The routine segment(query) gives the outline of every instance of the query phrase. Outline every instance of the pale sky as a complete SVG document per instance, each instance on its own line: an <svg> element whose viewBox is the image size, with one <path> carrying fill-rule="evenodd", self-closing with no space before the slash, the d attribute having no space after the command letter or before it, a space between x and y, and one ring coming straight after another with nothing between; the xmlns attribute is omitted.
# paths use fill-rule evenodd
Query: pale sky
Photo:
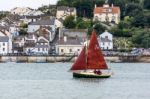
<svg viewBox="0 0 150 99"><path fill-rule="evenodd" d="M0 0L0 11L3 11L1 10L6 11L7 10L8 11L13 8L16 7L29 7L34 8L34 9L39 7L43 5L54 4L56 4L57 0Z"/></svg>

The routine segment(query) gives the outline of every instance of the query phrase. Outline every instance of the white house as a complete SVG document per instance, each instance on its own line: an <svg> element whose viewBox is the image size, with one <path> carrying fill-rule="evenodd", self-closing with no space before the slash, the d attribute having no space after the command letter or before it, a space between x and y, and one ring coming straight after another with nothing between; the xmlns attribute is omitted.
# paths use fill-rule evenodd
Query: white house
<svg viewBox="0 0 150 99"><path fill-rule="evenodd" d="M98 38L101 49L106 50L112 50L113 48L113 35L110 33L106 31L100 35L99 38Z"/></svg>
<svg viewBox="0 0 150 99"><path fill-rule="evenodd" d="M9 53L9 37L7 36L0 36L0 54L5 55Z"/></svg>
<svg viewBox="0 0 150 99"><path fill-rule="evenodd" d="M63 36L65 37L60 38L56 44L56 53L60 55L74 55L74 54L78 55L81 51L84 45L83 44L82 38L77 38L79 37L73 38L68 38L67 36Z"/></svg>
<svg viewBox="0 0 150 99"><path fill-rule="evenodd" d="M47 19L39 20L35 22L30 23L28 26L28 32L32 33L38 30L38 28L39 30L42 25L42 27L46 27L50 28L49 32L50 30L50 38L49 36L51 42L54 38L55 36L56 27L55 22L55 18L50 18L52 19Z"/></svg>
<svg viewBox="0 0 150 99"><path fill-rule="evenodd" d="M24 48L24 52L29 55L31 54L38 55L48 55L50 46L49 45L49 41L45 38L43 36L39 37L38 36L37 42L33 43L34 42L26 44Z"/></svg>
<svg viewBox="0 0 150 99"><path fill-rule="evenodd" d="M113 3L112 6L109 6L109 4L105 4L101 7L97 7L95 4L94 12L94 16L93 20L95 21L108 22L112 22L118 24L120 21L120 7L116 6L113 6Z"/></svg>
<svg viewBox="0 0 150 99"><path fill-rule="evenodd" d="M0 50L5 52L2 52L3 54L12 53L12 38L11 38L11 33L5 29L3 28L0 28L0 36L1 38L0 39L1 40L1 48L4 48L4 50ZM0 53L2 53L0 52ZM6 53L6 52L8 52ZM3 43L3 44L2 44ZM3 47L2 46L3 46Z"/></svg>
<svg viewBox="0 0 150 99"><path fill-rule="evenodd" d="M56 18L59 19L60 19L60 18L64 20L66 17L72 15L76 17L77 13L76 8L72 7L63 6L59 6L58 8L57 6Z"/></svg>

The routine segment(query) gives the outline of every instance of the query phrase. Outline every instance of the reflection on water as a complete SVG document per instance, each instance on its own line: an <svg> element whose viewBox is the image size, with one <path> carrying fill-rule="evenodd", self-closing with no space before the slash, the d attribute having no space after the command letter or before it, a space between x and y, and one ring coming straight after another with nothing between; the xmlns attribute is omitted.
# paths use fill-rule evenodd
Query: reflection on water
<svg viewBox="0 0 150 99"><path fill-rule="evenodd" d="M10 64L0 64L0 99L149 99L150 95L150 74L149 69L150 71L150 65L145 63L146 64L140 63L124 63L126 64L121 63L117 63L109 64L109 65L114 73L114 74L111 78L105 79L91 79L77 78L73 78L71 72L67 72L71 65L71 63L55 63L33 64L14 64L16 63Z"/></svg>

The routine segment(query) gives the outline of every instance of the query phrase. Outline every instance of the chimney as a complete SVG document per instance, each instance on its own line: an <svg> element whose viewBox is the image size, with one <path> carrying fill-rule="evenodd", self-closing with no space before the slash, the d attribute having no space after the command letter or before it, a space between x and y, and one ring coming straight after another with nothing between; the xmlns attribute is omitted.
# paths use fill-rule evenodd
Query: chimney
<svg viewBox="0 0 150 99"><path fill-rule="evenodd" d="M95 9L97 7L96 3L95 5Z"/></svg>
<svg viewBox="0 0 150 99"><path fill-rule="evenodd" d="M113 2L111 6L113 8L114 7Z"/></svg>
<svg viewBox="0 0 150 99"><path fill-rule="evenodd" d="M64 42L67 42L67 36L64 36Z"/></svg>

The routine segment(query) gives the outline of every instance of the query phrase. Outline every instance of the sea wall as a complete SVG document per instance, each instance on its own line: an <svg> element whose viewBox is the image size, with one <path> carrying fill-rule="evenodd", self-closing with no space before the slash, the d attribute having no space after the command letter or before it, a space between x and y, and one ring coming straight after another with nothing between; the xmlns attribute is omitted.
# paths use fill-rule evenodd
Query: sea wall
<svg viewBox="0 0 150 99"><path fill-rule="evenodd" d="M35 62L63 62L70 59L70 56L0 56L0 62L10 62L8 61L17 62L32 62L30 63ZM70 61L74 61L74 58L70 60Z"/></svg>
<svg viewBox="0 0 150 99"><path fill-rule="evenodd" d="M7 62L11 61L16 62L32 62L30 63L35 62L74 62L77 58L78 57L66 56L0 56L0 62ZM150 63L150 56L140 56L134 57L136 56L132 57L134 56L106 56L105 59L107 62L145 62Z"/></svg>

